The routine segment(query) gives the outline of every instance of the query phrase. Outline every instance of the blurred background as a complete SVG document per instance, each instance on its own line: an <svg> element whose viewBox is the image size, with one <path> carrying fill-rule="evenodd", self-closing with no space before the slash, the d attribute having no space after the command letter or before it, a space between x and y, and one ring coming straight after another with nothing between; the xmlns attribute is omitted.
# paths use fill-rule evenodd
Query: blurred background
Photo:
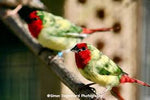
<svg viewBox="0 0 150 100"><path fill-rule="evenodd" d="M93 28L106 27L120 27L112 32L96 33L83 41L88 42L94 45L105 54L117 63L126 72L131 76L137 78L146 82L150 84L150 43L150 30L149 26L150 22L149 18L150 16L150 0L41 0L45 6L46 5L50 12L56 15L62 16L76 24L83 27ZM3 22L1 18L0 21L0 59L0 100L63 100L71 100L67 98L47 98L47 94L73 94L64 84L60 82L58 77L41 62L13 33ZM118 86L118 88L125 100L150 100L150 88L133 84L126 84ZM74 60L70 61L69 59L73 59L73 54L69 54L65 56L65 63L72 68L67 68L78 74L85 83L89 82L81 76L78 72L74 63ZM106 100L117 100L109 94L107 94ZM0 3L9 1L10 2L15 0L4 0L0 0ZM17 0L13 3L20 2L20 0ZM24 0L26 4L28 0ZM73 98L74 100L78 100L77 98ZM33 1L40 1L38 0L30 0ZM102 87L96 86L100 88Z"/></svg>

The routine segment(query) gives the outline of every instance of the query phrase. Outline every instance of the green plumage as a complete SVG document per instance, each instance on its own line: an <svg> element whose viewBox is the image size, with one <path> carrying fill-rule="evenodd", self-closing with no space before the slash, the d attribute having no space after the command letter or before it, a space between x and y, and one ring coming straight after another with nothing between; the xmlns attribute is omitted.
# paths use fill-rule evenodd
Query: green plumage
<svg viewBox="0 0 150 100"><path fill-rule="evenodd" d="M77 35L81 33L82 31L81 27L79 27L73 24L67 20L62 18L62 17L55 16L49 13L42 11L37 11L37 15L42 19L43 24L43 28L40 33L38 37L38 39L39 43L40 43L45 47L55 50L59 50L59 51L67 49L71 47L77 43L81 41L81 38L77 37L71 34L73 33L77 34Z"/></svg>
<svg viewBox="0 0 150 100"><path fill-rule="evenodd" d="M93 46L88 44L88 49L90 50L91 54L91 59L88 63L84 68L85 69L79 69L79 70L84 77L88 79L105 87L109 87L111 90L111 87L116 86L120 83L119 81L122 74L124 74L124 73L121 68L117 65L109 58L103 54L98 49Z"/></svg>

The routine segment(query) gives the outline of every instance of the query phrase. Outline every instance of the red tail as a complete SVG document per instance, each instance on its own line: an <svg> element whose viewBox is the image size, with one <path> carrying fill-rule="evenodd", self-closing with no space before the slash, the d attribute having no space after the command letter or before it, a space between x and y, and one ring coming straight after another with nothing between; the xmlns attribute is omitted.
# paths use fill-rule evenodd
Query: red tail
<svg viewBox="0 0 150 100"><path fill-rule="evenodd" d="M90 34L96 32L101 32L110 31L114 28L104 28L92 29L82 28L83 31L81 32L85 34Z"/></svg>
<svg viewBox="0 0 150 100"><path fill-rule="evenodd" d="M150 85L142 81L135 79L131 78L127 75L125 74L124 76L123 74L120 80L120 83L128 83L126 82L132 83L136 83L140 84L144 86L150 87Z"/></svg>
<svg viewBox="0 0 150 100"><path fill-rule="evenodd" d="M119 99L117 100L124 100L124 99L121 95L118 87L113 87L111 91L111 94L117 98Z"/></svg>

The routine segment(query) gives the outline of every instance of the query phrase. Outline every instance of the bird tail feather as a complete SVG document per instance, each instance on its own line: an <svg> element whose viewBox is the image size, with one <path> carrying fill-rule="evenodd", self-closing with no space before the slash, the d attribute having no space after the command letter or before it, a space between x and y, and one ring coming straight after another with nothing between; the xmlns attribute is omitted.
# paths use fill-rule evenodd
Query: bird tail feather
<svg viewBox="0 0 150 100"><path fill-rule="evenodd" d="M136 83L140 84L144 86L150 87L150 85L142 81L132 78L129 77L129 76L125 74L121 76L120 83Z"/></svg>
<svg viewBox="0 0 150 100"><path fill-rule="evenodd" d="M111 28L102 28L92 29L82 28L83 31L81 32L84 34L91 34L95 32L102 32L111 31L113 29Z"/></svg>

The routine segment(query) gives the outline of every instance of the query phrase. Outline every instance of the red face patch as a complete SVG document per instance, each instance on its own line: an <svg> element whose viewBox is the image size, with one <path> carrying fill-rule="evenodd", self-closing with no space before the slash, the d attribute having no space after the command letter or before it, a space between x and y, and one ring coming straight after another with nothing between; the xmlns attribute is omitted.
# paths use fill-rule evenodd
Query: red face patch
<svg viewBox="0 0 150 100"><path fill-rule="evenodd" d="M79 43L75 46L79 47L77 48L80 49L84 47L84 48L88 49L87 44L85 43Z"/></svg>
<svg viewBox="0 0 150 100"><path fill-rule="evenodd" d="M30 22L28 24L29 31L30 31L32 36L36 38L38 38L38 36L40 32L41 31L43 26L42 25L42 21L38 15L37 17L37 11L32 11L34 12L30 13L29 18Z"/></svg>
<svg viewBox="0 0 150 100"><path fill-rule="evenodd" d="M87 48L85 50L75 53L75 58L78 69L79 68L83 69L88 63L91 59L91 53L89 49L88 48L86 43L80 43L76 45L78 49Z"/></svg>

